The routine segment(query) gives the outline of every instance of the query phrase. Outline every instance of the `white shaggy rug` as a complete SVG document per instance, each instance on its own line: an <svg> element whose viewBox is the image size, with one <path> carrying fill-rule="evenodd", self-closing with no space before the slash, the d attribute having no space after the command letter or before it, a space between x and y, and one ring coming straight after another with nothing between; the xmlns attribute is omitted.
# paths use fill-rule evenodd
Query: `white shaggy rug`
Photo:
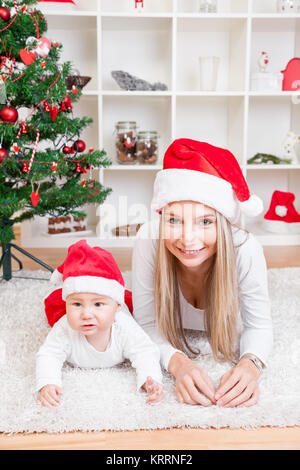
<svg viewBox="0 0 300 470"><path fill-rule="evenodd" d="M0 385L1 395L0 418L0 432L10 433L23 432L46 432L51 433L73 431L129 430L177 427L252 428L263 426L287 426L300 425L300 267L269 270L269 286L272 302L275 344L269 367L260 380L260 397L258 405L248 408L229 408L192 406L178 403L176 399L174 381L170 374L165 374L165 391L163 403L152 406L145 403L145 394L136 392L134 371L128 363L111 369L89 370L74 369L65 365L63 375L63 386L64 392L61 403L57 408L47 409L37 403L34 391L35 377L35 355L50 328L43 312L43 298L54 289L46 281L17 279L0 283ZM197 340L203 354L197 361L211 377L217 387L220 378L231 366L215 363L210 353L210 347L202 334L193 334L193 340ZM40 271L21 273L30 276L48 277L47 273ZM130 272L125 272L124 277L127 287L130 288Z"/></svg>

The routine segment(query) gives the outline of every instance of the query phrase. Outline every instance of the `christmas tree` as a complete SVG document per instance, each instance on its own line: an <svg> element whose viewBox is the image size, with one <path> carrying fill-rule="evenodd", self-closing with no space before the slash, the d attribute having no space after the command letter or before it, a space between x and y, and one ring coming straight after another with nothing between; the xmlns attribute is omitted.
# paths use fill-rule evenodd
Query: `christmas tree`
<svg viewBox="0 0 300 470"><path fill-rule="evenodd" d="M104 187L92 178L92 169L109 166L111 162L104 151L89 148L80 137L82 131L92 123L92 119L88 117L78 118L73 116L73 103L79 100L82 93L80 86L68 85L74 67L71 62L59 63L63 45L46 36L47 22L44 16L37 8L38 0L2 0L0 8L0 196L0 240L2 247L14 238L13 225L36 216L60 216L71 215L78 217L85 215L82 206L89 204L102 204L112 189ZM25 117L20 117L19 108L26 108Z"/></svg>

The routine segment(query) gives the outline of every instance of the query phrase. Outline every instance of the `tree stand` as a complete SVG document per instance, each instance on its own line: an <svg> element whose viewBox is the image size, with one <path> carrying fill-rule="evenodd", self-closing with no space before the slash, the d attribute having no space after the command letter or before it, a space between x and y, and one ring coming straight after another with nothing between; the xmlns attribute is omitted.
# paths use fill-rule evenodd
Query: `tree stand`
<svg viewBox="0 0 300 470"><path fill-rule="evenodd" d="M2 242L2 256L0 260L0 269L3 265L3 280L9 281L12 277L12 257L19 265L20 270L24 269L22 263L14 254L11 253L11 248L13 248L21 252L21 253L42 266L51 272L55 271L49 266L42 261L35 257L33 255L14 244L10 243L6 243ZM40 279L43 280L49 280L47 279ZM17 276L20 277L22 276Z"/></svg>

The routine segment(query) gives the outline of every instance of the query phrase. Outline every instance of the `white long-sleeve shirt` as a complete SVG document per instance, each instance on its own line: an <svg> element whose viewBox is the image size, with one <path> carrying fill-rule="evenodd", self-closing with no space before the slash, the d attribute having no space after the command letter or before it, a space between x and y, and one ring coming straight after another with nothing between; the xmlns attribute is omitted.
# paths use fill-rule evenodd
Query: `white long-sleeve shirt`
<svg viewBox="0 0 300 470"><path fill-rule="evenodd" d="M122 363L125 359L129 359L137 374L137 391L145 382L149 375L156 381L162 384L162 373L160 365L160 357L159 348L151 340L145 332L129 314L120 311L116 313L115 320L112 326L111 338L109 344L104 352L97 351L87 340L84 334L71 328L65 315L53 326L44 343L40 348L36 356L36 391L48 384L53 384L62 387L62 367L65 361L75 366L83 368L107 368Z"/></svg>
<svg viewBox="0 0 300 470"><path fill-rule="evenodd" d="M241 333L239 339L240 357L246 353L255 354L267 367L267 360L273 347L273 333L268 290L266 263L262 247L253 235L249 234L246 242L239 246L245 239L247 235L243 230L232 227L232 231L236 255L236 264L240 312L239 316ZM158 346L160 350L162 366L168 371L168 363L175 352L182 352L174 347L163 338L159 332L155 322L154 289L154 267L159 229L159 219L154 219L142 226L138 232L133 251L132 270L133 315L136 320ZM183 326L184 329L204 330L204 311L196 308L187 302L179 288L180 302Z"/></svg>

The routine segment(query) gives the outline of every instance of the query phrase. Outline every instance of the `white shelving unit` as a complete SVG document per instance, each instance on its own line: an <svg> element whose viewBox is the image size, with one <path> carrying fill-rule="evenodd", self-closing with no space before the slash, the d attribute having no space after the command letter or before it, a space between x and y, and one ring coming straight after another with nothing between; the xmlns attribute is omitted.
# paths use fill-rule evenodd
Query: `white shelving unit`
<svg viewBox="0 0 300 470"><path fill-rule="evenodd" d="M162 158L167 147L174 139L182 137L205 141L231 150L237 158L252 191L261 197L267 211L274 189L296 193L296 208L300 212L300 145L299 149L299 165L247 165L247 159L259 152L278 154L281 143L288 131L300 132L300 97L291 92L259 93L250 90L251 73L257 71L257 58L262 50L268 51L271 60L270 71L282 71L290 59L300 55L300 15L276 14L276 0L219 0L218 14L199 14L199 0L144 0L144 11L138 14L134 7L134 0L77 0L77 6L65 5L62 10L54 3L40 4L49 22L48 38L62 42L64 47L62 60L71 60L81 73L92 77L74 111L75 115L87 115L93 117L95 123L82 136L90 147L104 148L113 163L112 167L94 172L102 184L114 190L102 206L88 208L88 226L94 230L88 242L107 248L133 246L134 239L113 237L111 229L118 225L146 221L150 216L150 205L154 180L157 172L162 168ZM135 120L141 130L157 130L160 135L160 158L156 165L121 165L116 162L114 127L118 120ZM46 236L46 218L38 218L22 224L22 244L26 247L66 247L79 238ZM167 84L168 92L127 92L120 90L111 76L111 70L124 70L152 83L159 81ZM221 60L216 92L200 92L199 87L199 71L198 58L202 55L218 55ZM280 235L264 232L261 225L262 215L253 220L241 220L243 226L252 231L264 245L300 245L300 235Z"/></svg>

